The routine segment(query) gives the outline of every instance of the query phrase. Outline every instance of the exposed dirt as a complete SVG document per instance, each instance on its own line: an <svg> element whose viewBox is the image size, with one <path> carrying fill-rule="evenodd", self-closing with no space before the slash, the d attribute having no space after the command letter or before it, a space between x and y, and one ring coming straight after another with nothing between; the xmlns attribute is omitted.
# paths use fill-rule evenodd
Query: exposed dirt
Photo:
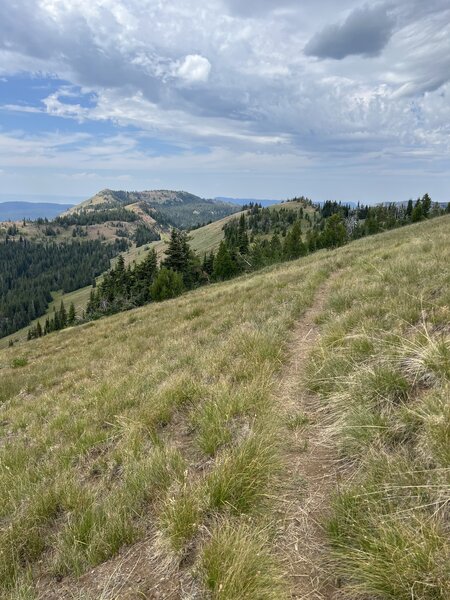
<svg viewBox="0 0 450 600"><path fill-rule="evenodd" d="M339 471L335 451L327 435L327 414L320 406L317 398L305 391L301 384L307 358L319 336L319 328L314 321L322 312L335 274L319 290L313 305L296 324L289 350L290 358L281 372L277 397L286 422L300 414L306 423L297 427L286 426L284 432L284 456L286 467L282 497L280 501L280 534L278 542L290 581L292 598L314 600L331 600L337 598L337 589L328 560L327 545L322 523L328 511L330 494L337 488ZM198 599L202 598L184 565L171 562L158 537L150 529L145 539L125 549L116 556L78 578L68 577L59 582L44 576L38 584L39 598L47 600L155 600ZM175 428L179 435L182 423L177 422ZM178 442L185 451L184 444L182 435ZM200 473L205 465L198 464Z"/></svg>
<svg viewBox="0 0 450 600"><path fill-rule="evenodd" d="M338 591L329 562L329 551L323 525L329 509L330 497L339 484L339 471L336 453L329 435L329 424L326 411L320 404L319 399L307 391L302 384L307 359L319 336L319 328L315 321L322 313L332 282L336 278L334 273L320 289L313 305L296 324L290 345L290 359L280 374L279 404L287 424L284 431L285 482L280 507L282 523L279 545L281 553L286 562L292 598L314 600L328 600L337 597Z"/></svg>

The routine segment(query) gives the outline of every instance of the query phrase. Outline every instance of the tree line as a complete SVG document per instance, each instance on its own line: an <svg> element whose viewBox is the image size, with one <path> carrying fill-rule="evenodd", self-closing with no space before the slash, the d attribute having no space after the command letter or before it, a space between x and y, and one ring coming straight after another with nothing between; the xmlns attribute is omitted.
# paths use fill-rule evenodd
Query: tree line
<svg viewBox="0 0 450 600"><path fill-rule="evenodd" d="M84 210L56 217L53 221L56 225L66 228L73 225L81 226L102 224L109 221L126 222L133 222L139 219L138 215L135 213L122 207L99 210Z"/></svg>
<svg viewBox="0 0 450 600"><path fill-rule="evenodd" d="M75 315L72 322L94 319L155 301L160 301L175 297L186 291L211 282L226 280L245 272L253 271L277 262L293 260L322 248L335 248L357 238L450 212L450 205L445 209L428 201L429 195L425 196L404 206L396 204L352 207L335 202L326 202L321 206L315 206L315 211L307 210L311 205L307 198L302 206L294 208L287 207L271 210L254 203L241 212L240 217L231 221L224 226L224 237L216 253L205 254L202 260L190 249L188 233L173 228L164 260L159 264L155 249L151 249L144 261L139 264L126 266L123 257L119 256L114 267L105 275L101 283L92 289L89 302L83 315ZM51 323L42 329L43 334L52 327ZM54 327L65 321L59 316Z"/></svg>
<svg viewBox="0 0 450 600"><path fill-rule="evenodd" d="M52 298L51 292L58 290L68 292L90 284L93 278L108 269L111 258L127 248L121 242L110 245L103 244L99 241L74 242L61 244L52 243L35 243L22 238L13 241L9 240L0 243L0 338L8 335L27 325L31 321L45 313Z"/></svg>

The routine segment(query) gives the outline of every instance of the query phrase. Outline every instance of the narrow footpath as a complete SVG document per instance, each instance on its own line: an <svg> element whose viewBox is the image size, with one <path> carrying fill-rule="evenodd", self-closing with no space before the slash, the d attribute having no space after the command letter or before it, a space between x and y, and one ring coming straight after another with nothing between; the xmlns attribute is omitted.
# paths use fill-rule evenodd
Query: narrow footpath
<svg viewBox="0 0 450 600"><path fill-rule="evenodd" d="M338 484L338 467L337 454L329 435L329 421L326 411L317 397L306 390L302 382L308 358L319 337L319 328L316 321L323 311L332 284L337 274L333 274L321 287L312 306L296 324L289 350L290 358L281 373L278 401L286 424L283 431L285 468L283 492L280 508L281 529L279 547L286 564L287 575L290 581L291 599L329 600L337 597L337 589L330 564L330 555L323 523L330 508L330 499Z"/></svg>

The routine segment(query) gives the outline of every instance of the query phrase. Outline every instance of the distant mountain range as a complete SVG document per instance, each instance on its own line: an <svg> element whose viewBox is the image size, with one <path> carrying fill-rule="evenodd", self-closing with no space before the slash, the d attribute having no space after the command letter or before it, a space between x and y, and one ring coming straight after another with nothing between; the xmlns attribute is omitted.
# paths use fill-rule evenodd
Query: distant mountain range
<svg viewBox="0 0 450 600"><path fill-rule="evenodd" d="M141 222L147 225L158 224L161 231L173 226L183 229L188 229L209 222L217 220L239 211L237 204L216 199L205 199L184 191L161 190L129 191L104 189L92 197L77 204L62 204L50 202L35 202L13 201L0 202L0 221L19 221L23 219L35 220L41 217L51 220L61 215L70 225L93 225L110 221ZM134 213L132 217L128 218L129 213Z"/></svg>
<svg viewBox="0 0 450 600"><path fill-rule="evenodd" d="M15 221L23 219L28 219L35 220L39 218L45 218L52 219L64 212L72 208L73 204L61 204L45 202L33 202L10 201L6 202L0 202L0 221Z"/></svg>
<svg viewBox="0 0 450 600"><path fill-rule="evenodd" d="M234 204L241 206L252 203L256 203L260 204L264 207L271 206L269 205L277 204L282 202L282 200L268 199L243 198L226 197L215 197L216 202L217 201Z"/></svg>

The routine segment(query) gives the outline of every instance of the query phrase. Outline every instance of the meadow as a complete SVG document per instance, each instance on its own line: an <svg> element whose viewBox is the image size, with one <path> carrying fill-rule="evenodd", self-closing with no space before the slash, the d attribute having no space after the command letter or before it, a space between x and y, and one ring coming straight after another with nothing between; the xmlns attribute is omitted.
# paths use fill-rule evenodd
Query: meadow
<svg viewBox="0 0 450 600"><path fill-rule="evenodd" d="M289 473L285 451L290 442L289 431L309 428L307 416L285 413L278 396L283 368L290 356L292 331L331 276L324 309L316 320L322 335L309 351L304 374L297 386L316 396L328 414L326 434L335 442L340 478L324 518L329 541L322 560L332 564L342 593L353 598L444 599L450 594L448 525L450 441L449 389L450 217L443 217L362 240L185 294L181 297L78 326L0 352L0 598L151 598L156 589L162 598L288 599L292 580L286 575L285 548L280 548L280 497ZM127 552L135 549L146 568L130 567Z"/></svg>

